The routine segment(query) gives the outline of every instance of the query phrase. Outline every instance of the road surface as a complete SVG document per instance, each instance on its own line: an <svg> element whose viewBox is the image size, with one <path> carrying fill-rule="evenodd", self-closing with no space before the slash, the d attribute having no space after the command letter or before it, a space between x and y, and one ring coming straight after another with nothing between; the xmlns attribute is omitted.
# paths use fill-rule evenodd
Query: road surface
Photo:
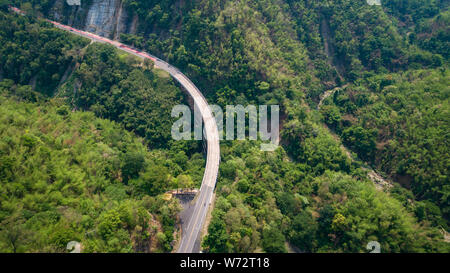
<svg viewBox="0 0 450 273"><path fill-rule="evenodd" d="M178 251L180 253L188 253L197 252L199 249L194 249L195 243L204 224L206 219L206 215L211 204L217 178L220 161L220 153L219 134L216 121L206 100L198 88L182 73L176 68L156 57L148 53L140 51L116 41L111 40L92 33L76 29L51 20L46 20L61 29L97 42L110 44L121 50L134 55L140 58L152 60L157 68L161 69L167 72L183 86L193 99L196 106L200 110L204 125L204 134L207 144L207 157L205 171L200 189L197 198L192 215L187 224L187 229L182 231L181 242ZM19 14L24 14L24 12L11 6L11 10Z"/></svg>

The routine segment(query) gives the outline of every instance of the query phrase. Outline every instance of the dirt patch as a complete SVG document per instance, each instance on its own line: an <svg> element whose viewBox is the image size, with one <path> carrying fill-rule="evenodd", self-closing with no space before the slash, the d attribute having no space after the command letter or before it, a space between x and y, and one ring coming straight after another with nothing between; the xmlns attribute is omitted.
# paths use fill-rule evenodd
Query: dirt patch
<svg viewBox="0 0 450 273"><path fill-rule="evenodd" d="M356 124L358 120L357 118L352 115L348 114L347 114L343 116L342 115L342 120L345 121L347 121L351 123L352 124Z"/></svg>
<svg viewBox="0 0 450 273"><path fill-rule="evenodd" d="M336 92L346 88L348 85L347 83L346 85L325 91L320 97L320 100L318 105L318 109L320 109L325 99L326 99L331 96Z"/></svg>
<svg viewBox="0 0 450 273"><path fill-rule="evenodd" d="M143 231L136 228L133 232L131 236L134 251L144 253L153 253L157 251L159 246L156 236L157 233L162 231L161 225L155 218L151 213L150 218L148 223L148 227L146 231L151 236L146 240L140 240L138 239L142 234Z"/></svg>
<svg viewBox="0 0 450 273"><path fill-rule="evenodd" d="M163 70L155 68L153 71L159 78L170 78L170 74Z"/></svg>
<svg viewBox="0 0 450 273"><path fill-rule="evenodd" d="M444 237L444 241L448 243L450 243L450 234L444 229L441 230L441 231Z"/></svg>
<svg viewBox="0 0 450 273"><path fill-rule="evenodd" d="M408 189L411 189L411 184L413 180L413 177L409 175L397 175L396 178L397 182L402 186Z"/></svg>
<svg viewBox="0 0 450 273"><path fill-rule="evenodd" d="M383 150L385 146L389 144L390 141L388 139L387 141L379 142L376 143L376 146L377 150L381 151L382 150Z"/></svg>

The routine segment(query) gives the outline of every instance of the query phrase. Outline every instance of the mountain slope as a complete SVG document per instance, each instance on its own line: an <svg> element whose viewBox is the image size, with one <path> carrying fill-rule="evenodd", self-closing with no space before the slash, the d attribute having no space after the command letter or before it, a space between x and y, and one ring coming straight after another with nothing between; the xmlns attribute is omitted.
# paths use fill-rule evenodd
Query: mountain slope
<svg viewBox="0 0 450 273"><path fill-rule="evenodd" d="M410 117L407 106L394 109L402 98L394 89L422 82L422 68L436 76L444 86L448 80L435 73L446 73L448 58L445 54L445 28L440 27L429 37L422 34L431 26L440 26L438 18L445 11L444 1L427 1L427 5L413 5L413 0L401 1L413 8L395 10L392 6L370 6L364 1L290 1L276 0L254 1L122 1L130 23L136 24L134 30L119 36L122 41L153 53L180 67L207 95L209 100L222 104L280 104L282 112L282 146L274 153L261 153L256 142L222 141L221 175L217 188L217 204L208 234L204 241L205 250L213 252L284 252L286 240L306 251L341 252L364 252L368 241L379 240L386 251L403 252L448 251L437 229L446 223L430 201L440 206L439 210L446 211L445 202L438 200L448 195L446 177L438 178L437 191L423 180L417 182L426 191L414 191L416 197L407 189L395 186L389 194L375 191L359 161L351 162L340 148L340 143L322 127L323 116L335 126L342 123L347 130L342 139L365 159L377 158L376 167L397 166L397 159L406 155L376 154L386 138L384 133L377 135L376 129L384 130L382 122L385 118L366 114L379 111L372 103L397 115L402 122ZM435 151L424 134L412 134L412 138L396 135L392 136L392 142L405 143L405 152L424 144L424 152L442 156L446 162L448 154ZM421 177L439 177L446 166L433 158L430 167L421 164L413 171ZM412 86L405 88L418 94L407 98L421 105L438 106L440 102L448 104L444 95L429 104L420 102L430 90L420 90ZM325 103L322 114L314 110L321 94L338 86L349 86L342 92L338 92ZM442 121L442 115L429 112L431 120L436 120L433 133ZM426 123L415 125L408 123L409 129L426 132ZM424 23L406 24L404 15L410 15ZM440 192L438 196L423 200L422 192ZM391 229L384 228L391 218L400 219ZM101 104L99 114L114 108L109 104ZM424 12L429 4L433 6L433 12ZM103 99L93 96L92 105ZM420 239L409 242L411 234ZM85 71L99 69L94 64ZM325 41L332 50L325 50ZM396 170L388 173L395 177ZM384 97L386 91L393 94Z"/></svg>

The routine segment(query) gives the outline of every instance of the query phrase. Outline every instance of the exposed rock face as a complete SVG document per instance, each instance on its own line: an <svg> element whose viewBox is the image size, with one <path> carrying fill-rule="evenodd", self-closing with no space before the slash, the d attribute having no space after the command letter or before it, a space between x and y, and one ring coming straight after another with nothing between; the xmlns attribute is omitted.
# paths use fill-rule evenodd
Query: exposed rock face
<svg viewBox="0 0 450 273"><path fill-rule="evenodd" d="M120 0L93 0L88 12L85 23L85 28L87 31L95 33L99 35L114 38L118 37L119 33L126 32L127 24L127 15L123 8L122 1Z"/></svg>
<svg viewBox="0 0 450 273"><path fill-rule="evenodd" d="M56 0L50 12L50 17L58 21L61 20L63 7L64 7L64 4L62 0Z"/></svg>
<svg viewBox="0 0 450 273"><path fill-rule="evenodd" d="M84 5L74 5L70 6L66 0L55 0L52 7L47 15L50 19L61 22L68 25L73 26L77 28L83 28L85 24L84 23L86 15L87 14L89 5L85 1L81 2Z"/></svg>
<svg viewBox="0 0 450 273"><path fill-rule="evenodd" d="M53 4L48 14L44 15L50 19L61 22L65 24L110 38L117 39L121 33L135 33L137 28L138 20L137 15L132 16L128 16L126 10L123 6L123 0L84 0L80 1L81 5L69 5L67 0L52 0Z"/></svg>
<svg viewBox="0 0 450 273"><path fill-rule="evenodd" d="M138 23L138 18L137 14L135 14L132 19L131 24L129 28L128 33L132 34L136 34L137 27Z"/></svg>

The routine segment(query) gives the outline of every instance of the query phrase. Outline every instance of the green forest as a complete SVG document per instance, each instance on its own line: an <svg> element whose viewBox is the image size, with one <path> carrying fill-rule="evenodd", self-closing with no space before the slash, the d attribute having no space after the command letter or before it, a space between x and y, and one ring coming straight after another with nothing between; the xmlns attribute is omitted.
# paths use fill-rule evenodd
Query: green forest
<svg viewBox="0 0 450 273"><path fill-rule="evenodd" d="M178 202L164 200L162 196L167 190L192 186L193 181L200 183L203 173L204 159L201 153L201 143L168 144L171 124L170 108L182 100L183 94L164 73L153 69L152 65L119 53L112 47L95 44L89 46L87 41L54 29L47 23L29 18L11 15L1 12L0 16L1 42L5 45L1 50L2 77L0 84L2 117L0 166L1 196L1 237L0 252L64 252L68 241L80 241L85 252L167 252L172 250L180 207ZM143 107L151 107L154 111L141 107L136 101L141 101ZM25 31L32 31L34 35L28 35ZM72 90L79 88L75 95Z"/></svg>
<svg viewBox="0 0 450 273"><path fill-rule="evenodd" d="M119 33L122 42L151 53L176 66L196 84L211 104L225 105L278 104L281 109L281 146L274 152L261 152L258 141L222 141L220 170L212 219L202 243L203 252L367 252L368 241L379 241L383 252L449 252L450 244L444 241L442 230L449 230L450 165L448 135L449 129L449 53L450 31L448 2L437 0L382 0L382 6L369 6L365 1L235 0L157 1L122 0L130 18L138 18L133 33ZM2 111L14 117L2 131L1 208L2 238L11 238L8 226L14 221L20 223L25 240L14 247L4 239L1 251L62 251L69 237L77 235L88 252L151 251L171 251L179 206L162 201L161 193L179 186L178 181L192 181L199 188L205 164L201 142L170 141L171 108L188 100L170 77L145 63L107 46L89 42L58 30L36 17L41 15L77 27L83 25L85 14L65 5L60 11L49 1L8 1L30 12L28 17L0 12L0 76L3 93ZM53 182L42 162L36 171L32 165L43 160L38 153L41 144L48 148L52 158L65 157L65 163L81 169L73 174L79 181ZM48 141L61 138L62 151L66 140L58 130L39 131L49 119L60 120L60 131L79 132L63 155L55 144L45 141L45 134L53 134ZM101 159L104 152L92 138L100 138L105 131L118 136L101 139L117 161L95 161L100 166L94 167L81 146L95 147L92 157ZM368 177L368 165L392 182L393 186L379 190ZM28 162L25 178L17 179L9 168L18 162ZM53 191L61 193L60 201L38 199L35 194ZM30 112L47 109L46 114L32 123L22 124L14 119L22 117L25 122L34 117ZM70 197L93 201L89 213L78 203L70 207ZM62 227L73 232L57 242L50 236ZM57 220L29 220L44 212L58 213ZM11 197L8 180L22 186L21 196ZM32 133L38 147L29 150L22 137ZM68 221L65 209L81 219L92 217L90 223ZM53 187L59 183L78 187L80 192ZM97 128L80 132L83 123L63 122L83 117L86 128ZM322 102L321 95L330 90L336 91ZM106 235L105 227L115 231L112 239ZM27 195L32 200L33 210L23 200ZM27 152L39 159L27 161ZM83 8L89 7L91 1L83 1ZM349 157L341 145L353 152ZM146 162L140 167L129 162ZM110 129L98 129L97 122ZM34 183L42 185L40 190L33 188ZM5 148L20 144L21 149ZM91 170L106 170L99 175ZM41 230L34 221L47 228Z"/></svg>
<svg viewBox="0 0 450 273"><path fill-rule="evenodd" d="M143 145L143 141L125 130L116 123L95 117L93 113L85 112L72 112L60 101L43 102L37 103L19 102L15 96L11 97L6 95L19 89L30 89L25 86L16 86L7 81L3 81L0 88L1 136L0 172L1 186L1 206L0 210L1 232L0 251L5 252L64 252L69 241L80 241L85 252L119 252L142 251L163 252L171 249L170 243L179 206L177 202L167 202L158 195L174 174L163 164L169 157L156 151L151 152Z"/></svg>
<svg viewBox="0 0 450 273"><path fill-rule="evenodd" d="M418 199L423 200L426 210L436 219L440 219L436 224L447 225L442 217L448 220L450 207L448 178L450 164L448 155L450 124L449 107L450 85L450 74L448 69L438 69L436 70L416 70L393 74L382 74L366 78L335 93L333 97L327 100L322 112L328 125L333 127L342 137L343 141L362 158L373 163L381 170L412 191Z"/></svg>

